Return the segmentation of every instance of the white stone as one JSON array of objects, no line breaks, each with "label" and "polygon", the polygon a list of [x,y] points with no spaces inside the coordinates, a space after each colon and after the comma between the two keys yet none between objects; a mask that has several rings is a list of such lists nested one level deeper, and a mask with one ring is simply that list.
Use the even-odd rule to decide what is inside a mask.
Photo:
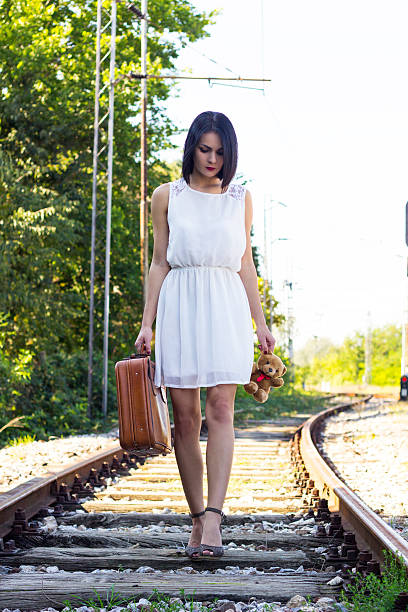
[{"label": "white stone", "polygon": [[336,586],[342,584],[344,581],[342,577],[340,576],[335,576],[335,577],[326,583],[331,586]]},{"label": "white stone", "polygon": [[54,531],[58,528],[58,525],[56,520],[54,516],[45,516],[43,520],[41,527],[44,532],[50,533]]},{"label": "white stone", "polygon": [[292,610],[298,608],[307,604],[306,600],[303,596],[299,595],[295,595],[286,603],[286,607],[290,610]]},{"label": "white stone", "polygon": [[326,597],[321,597],[316,601],[315,605],[316,609],[322,612],[335,612],[336,610],[335,604],[336,602],[332,598]]},{"label": "white stone", "polygon": [[150,601],[145,598],[141,598],[137,603],[137,605],[142,606],[149,606],[150,608]]}]

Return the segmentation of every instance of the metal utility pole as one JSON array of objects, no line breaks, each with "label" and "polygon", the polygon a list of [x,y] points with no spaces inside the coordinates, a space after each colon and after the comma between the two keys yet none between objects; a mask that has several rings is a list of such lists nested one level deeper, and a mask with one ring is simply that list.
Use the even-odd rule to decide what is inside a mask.
[{"label": "metal utility pole", "polygon": [[[95,284],[95,256],[98,176],[98,163],[102,154],[108,146],[104,144],[99,150],[99,143],[107,139],[105,121],[107,117],[112,120],[111,128],[111,138],[113,134],[113,79],[111,73],[111,94],[109,100],[109,107],[100,120],[101,104],[101,98],[104,91],[109,85],[108,81],[100,88],[103,63],[110,56],[112,66],[112,47],[114,55],[115,45],[116,13],[116,0],[112,1],[111,15],[102,7],[102,0],[98,0],[97,7],[96,59],[95,68],[95,89],[94,122],[93,169],[92,192],[91,248],[90,277],[89,329],[88,368],[88,398],[87,417],[91,417],[93,379],[93,351],[94,329],[94,306]],[[111,26],[111,47],[101,60],[101,34]],[[102,18],[106,15],[110,16],[107,22],[102,28]],[[108,173],[112,174],[112,164],[108,162]],[[102,169],[100,180],[104,177],[106,171]],[[106,196],[108,201],[108,192]]]},{"label": "metal utility pole", "polygon": [[148,19],[147,12],[147,0],[142,0],[141,5],[141,78],[141,131],[140,135],[141,141],[141,184],[140,207],[140,262],[141,280],[143,287],[143,302],[146,303],[147,293],[148,267],[148,220],[147,193],[147,134],[146,121],[147,99],[147,23]]},{"label": "metal utility pole", "polygon": [[365,338],[365,369],[363,381],[366,385],[371,384],[372,359],[372,344],[371,321],[371,314],[369,311],[367,314],[367,324]]},{"label": "metal utility pole", "polygon": [[116,0],[112,0],[111,25],[110,67],[109,86],[109,104],[108,135],[108,155],[107,178],[107,198],[106,221],[105,274],[104,315],[104,332],[103,355],[103,394],[102,413],[105,418],[107,414],[108,369],[108,351],[109,329],[109,296],[110,274],[110,256],[111,234],[111,220],[112,186],[113,154],[114,105],[114,90],[115,68],[116,32]]},{"label": "metal utility pole", "polygon": [[[272,334],[273,322],[273,300],[272,289],[273,285],[272,281],[271,262],[271,249],[272,245],[275,241],[286,240],[288,238],[277,238],[271,241],[271,230],[268,231],[268,226],[272,227],[271,212],[274,203],[278,204],[286,208],[288,206],[282,202],[271,199],[269,201],[270,206],[268,207],[266,202],[267,198],[265,196],[264,201],[264,271],[266,278],[264,278],[264,304],[266,310],[267,302],[269,302],[270,317],[269,328]],[[267,216],[267,212],[269,212],[269,216]]]},{"label": "metal utility pole", "polygon": [[268,271],[267,245],[267,229],[266,206],[266,195],[264,198],[264,254],[263,258],[264,262],[264,267],[263,290],[263,301],[265,312],[266,316],[267,298],[267,280],[269,276]]},{"label": "metal utility pole", "polygon": [[[401,377],[408,373],[408,257],[405,262],[407,262],[405,274],[405,278],[404,282],[405,288],[403,315],[402,330],[402,344],[401,367]],[[405,206],[405,238],[406,244],[408,247],[408,201]]]},{"label": "metal utility pole", "polygon": [[287,297],[287,339],[289,359],[291,366],[291,374],[294,380],[294,359],[293,336],[293,327],[294,323],[293,306],[293,281],[284,280],[284,287],[288,290]]},{"label": "metal utility pole", "polygon": [[408,258],[407,260],[407,277],[405,280],[405,290],[406,294],[404,296],[405,306],[403,310],[402,337],[402,343],[401,366],[401,377],[408,373]]}]

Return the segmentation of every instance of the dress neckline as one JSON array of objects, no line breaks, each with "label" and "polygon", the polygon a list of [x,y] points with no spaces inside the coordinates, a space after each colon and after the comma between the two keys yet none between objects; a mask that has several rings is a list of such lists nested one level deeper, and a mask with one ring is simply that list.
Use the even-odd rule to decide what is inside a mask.
[{"label": "dress neckline", "polygon": [[228,186],[227,190],[222,193],[211,193],[197,190],[190,187],[190,186],[184,178],[183,176],[183,180],[185,184],[189,190],[195,193],[197,193],[210,196],[219,196],[226,195],[229,191],[231,186],[231,182]]}]

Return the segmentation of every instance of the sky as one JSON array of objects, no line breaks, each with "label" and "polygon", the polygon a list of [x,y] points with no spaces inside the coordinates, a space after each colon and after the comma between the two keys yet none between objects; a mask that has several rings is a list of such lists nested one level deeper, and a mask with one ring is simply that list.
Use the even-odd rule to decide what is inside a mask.
[{"label": "sky", "polygon": [[[286,281],[292,283],[291,303],[295,319],[294,347],[299,350],[310,337],[327,337],[337,344],[354,332],[391,323],[402,324],[407,297],[407,247],[405,243],[405,204],[408,199],[408,39],[406,35],[408,4],[405,0],[344,0],[340,3],[326,0],[253,0],[250,4],[239,0],[196,0],[192,3],[201,11],[220,10],[214,25],[207,28],[211,36],[182,50],[177,65],[180,73],[201,76],[235,76],[270,79],[269,83],[241,83],[245,87],[265,88],[261,91],[192,80],[181,81],[167,105],[168,114],[180,128],[187,129],[196,115],[205,110],[222,111],[230,118],[236,130],[239,144],[239,172],[246,180],[254,202],[254,244],[264,253],[264,207],[266,203],[269,272],[274,292],[283,311],[287,310],[289,290]],[[185,133],[173,139],[179,149],[167,154],[167,159],[181,159]]]}]

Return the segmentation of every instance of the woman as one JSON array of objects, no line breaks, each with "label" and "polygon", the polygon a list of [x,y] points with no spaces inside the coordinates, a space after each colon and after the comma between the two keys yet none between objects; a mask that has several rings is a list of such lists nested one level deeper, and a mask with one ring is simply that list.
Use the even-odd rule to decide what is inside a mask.
[{"label": "woman", "polygon": [[[202,555],[219,556],[223,554],[220,524],[223,517],[222,509],[228,485],[233,457],[234,439],[233,416],[237,384],[249,383],[253,360],[253,332],[251,316],[254,320],[260,349],[265,352],[274,350],[275,339],[267,328],[259,297],[257,277],[252,255],[250,236],[253,213],[250,193],[242,186],[231,182],[237,167],[237,141],[234,129],[229,119],[221,113],[203,112],[192,123],[185,142],[181,179],[162,185],[154,191],[151,203],[154,238],[154,250],[149,272],[147,298],[140,331],[135,343],[136,350],[151,353],[152,325],[157,311],[155,343],[155,385],[169,387],[174,414],[176,458],[193,525],[186,553],[191,559]],[[208,506],[203,511],[203,465],[199,442],[201,422],[200,387],[207,387],[205,415],[208,431],[206,455],[208,486]]]}]

